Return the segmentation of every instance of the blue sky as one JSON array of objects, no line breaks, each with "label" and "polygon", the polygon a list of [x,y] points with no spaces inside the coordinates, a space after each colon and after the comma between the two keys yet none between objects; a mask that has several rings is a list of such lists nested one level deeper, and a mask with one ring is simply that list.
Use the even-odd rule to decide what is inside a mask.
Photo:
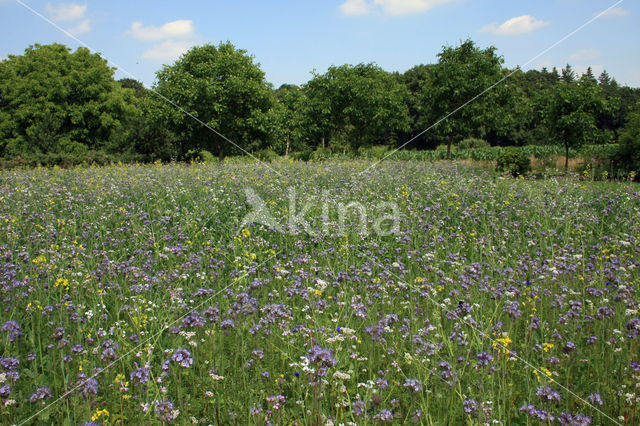
[{"label": "blue sky", "polygon": [[[495,45],[509,67],[527,64],[526,69],[556,66],[561,69],[568,62],[580,71],[591,65],[598,75],[604,68],[621,83],[640,88],[640,1],[623,0],[607,13],[540,57],[532,59],[604,10],[616,4],[616,0],[561,0],[530,2],[482,0],[297,0],[123,1],[57,1],[19,0],[72,34],[109,60],[150,86],[162,64],[171,63],[190,46],[227,40],[252,54],[265,72],[267,80],[277,87],[283,83],[301,84],[309,80],[312,69],[322,73],[332,64],[374,62],[389,71],[404,71],[417,64],[436,62],[443,45],[454,45],[469,37],[482,47]],[[60,42],[74,48],[80,44],[15,0],[0,0],[0,58],[21,53],[30,44]],[[117,70],[116,78],[129,76]]]}]

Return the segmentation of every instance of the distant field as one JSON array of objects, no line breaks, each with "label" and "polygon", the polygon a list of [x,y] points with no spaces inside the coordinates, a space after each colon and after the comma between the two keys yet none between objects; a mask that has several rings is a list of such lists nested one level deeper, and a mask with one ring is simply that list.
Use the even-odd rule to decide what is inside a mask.
[{"label": "distant field", "polygon": [[319,163],[280,162],[263,164],[116,166],[64,170],[43,169],[0,172],[0,278],[3,306],[0,322],[0,424],[19,424],[156,424],[162,422],[216,424],[363,424],[381,422],[438,424],[489,423],[640,424],[636,389],[640,384],[640,299],[640,185],[628,183],[503,179],[484,169],[451,164],[386,161],[367,171],[374,161],[333,160]]}]

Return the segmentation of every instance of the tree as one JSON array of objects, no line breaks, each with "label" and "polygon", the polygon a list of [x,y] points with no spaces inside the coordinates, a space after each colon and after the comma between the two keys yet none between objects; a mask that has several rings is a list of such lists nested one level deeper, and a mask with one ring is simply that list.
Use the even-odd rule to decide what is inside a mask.
[{"label": "tree", "polygon": [[275,93],[277,101],[274,105],[270,112],[274,126],[272,133],[274,140],[271,145],[274,150],[278,153],[287,156],[292,151],[299,150],[302,146],[306,131],[305,118],[305,109],[307,105],[307,100],[304,92],[300,87],[293,85],[282,85]]},{"label": "tree", "polygon": [[[409,108],[410,126],[409,131],[404,133],[398,133],[405,140],[410,140],[423,130],[422,124],[427,121],[423,116],[424,111],[421,107],[421,96],[423,84],[430,81],[430,75],[431,69],[435,66],[432,64],[422,64],[416,66],[397,76],[398,81],[408,89],[407,98],[405,102]],[[434,137],[434,133],[425,133],[422,141],[417,140],[411,145],[419,148],[428,146],[435,147],[438,143],[437,137]]]},{"label": "tree", "polygon": [[178,142],[177,153],[183,159],[189,150],[208,150],[218,155],[221,160],[227,152],[233,152],[235,143],[237,149],[248,151],[264,145],[268,139],[267,128],[268,112],[274,102],[271,89],[265,80],[264,73],[245,50],[237,49],[227,41],[216,46],[206,45],[192,48],[173,64],[165,66],[157,73],[157,81],[155,85],[157,92],[233,142],[233,144],[221,137],[168,103],[164,104],[164,115]]},{"label": "tree", "polygon": [[571,83],[575,82],[576,78],[575,71],[574,73],[573,69],[570,64],[567,64],[562,70],[562,81],[566,82],[567,83]]},{"label": "tree", "polygon": [[568,172],[568,165],[569,149],[578,147],[588,141],[593,141],[597,139],[599,130],[597,126],[596,117],[609,109],[609,107],[601,90],[597,84],[584,75],[577,83],[571,83],[564,81],[558,84],[552,91],[548,92],[544,114],[546,124],[549,130],[553,142],[564,145],[565,151],[565,172]]},{"label": "tree", "polygon": [[618,170],[618,174],[625,173],[636,172],[636,179],[640,178],[640,102],[636,104],[635,109],[629,114],[628,122],[620,138],[619,146],[613,156],[614,165]]},{"label": "tree", "polygon": [[78,159],[90,150],[121,154],[128,149],[128,122],[136,113],[132,91],[123,89],[113,80],[113,69],[97,54],[92,54],[87,48],[79,48],[73,53],[65,46],[60,44],[42,45],[35,44],[26,49],[23,56],[10,55],[7,60],[0,62],[0,90],[2,97],[0,104],[0,153],[6,156],[28,158],[39,161],[49,155]]},{"label": "tree", "polygon": [[407,89],[389,74],[374,64],[360,64],[356,65],[331,66],[324,75],[314,74],[313,78],[307,85],[306,90],[309,100],[311,117],[317,118],[323,135],[329,135],[334,144],[342,139],[352,148],[356,150],[365,145],[389,143],[394,137],[394,132],[408,129],[409,122],[408,111],[405,101]]},{"label": "tree", "polygon": [[456,112],[438,124],[438,129],[447,139],[447,158],[450,158],[452,144],[454,140],[472,136],[484,138],[489,131],[504,132],[508,127],[506,108],[512,102],[511,89],[506,85],[500,84],[483,93],[487,89],[502,79],[505,73],[502,68],[503,58],[496,55],[496,47],[490,47],[483,50],[479,48],[470,40],[466,40],[458,47],[445,46],[438,56],[440,61],[430,71],[428,81],[422,82],[421,104],[423,111],[422,128],[427,128],[455,111]]}]

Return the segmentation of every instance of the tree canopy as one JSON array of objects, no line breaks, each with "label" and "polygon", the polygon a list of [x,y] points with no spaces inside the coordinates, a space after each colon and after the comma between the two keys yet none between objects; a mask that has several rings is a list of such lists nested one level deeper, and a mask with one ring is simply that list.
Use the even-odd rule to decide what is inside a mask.
[{"label": "tree canopy", "polygon": [[402,73],[385,71],[374,63],[332,65],[323,73],[313,72],[311,80],[300,85],[283,85],[275,91],[252,56],[229,42],[194,47],[173,63],[161,67],[151,91],[135,79],[114,80],[114,71],[101,56],[81,47],[73,52],[62,44],[28,46],[23,55],[13,55],[0,63],[0,162],[17,160],[31,164],[75,163],[102,159],[150,161],[188,160],[206,151],[222,157],[265,151],[265,155],[307,153],[320,148],[335,152],[354,152],[373,146],[398,147],[413,139],[409,148],[428,149],[445,142],[449,156],[453,146],[468,138],[482,139],[480,146],[497,145],[504,146],[554,143],[568,150],[586,143],[602,144],[619,141],[634,107],[640,99],[640,89],[620,85],[604,70],[597,79],[590,68],[580,77],[572,67],[522,71],[504,68],[504,61],[493,45],[482,49],[469,39],[455,46],[444,46],[435,64],[419,64]]},{"label": "tree canopy", "polygon": [[123,88],[113,80],[113,71],[98,54],[92,54],[87,48],[79,48],[74,52],[61,44],[43,45],[37,44],[26,49],[25,55],[12,55],[0,65],[0,155],[28,157],[47,155],[83,155],[89,151],[122,152],[127,150],[129,131],[128,121],[137,114],[132,90]]},{"label": "tree canopy", "polygon": [[272,92],[264,77],[264,73],[245,50],[237,49],[228,41],[217,46],[207,45],[192,48],[173,64],[165,66],[157,73],[156,91],[168,100],[191,114],[207,126],[217,131],[233,142],[232,144],[170,104],[166,103],[162,104],[169,127],[176,135],[179,142],[178,151],[179,156],[184,157],[189,150],[207,150],[216,154],[221,158],[228,152],[240,153],[263,145],[268,138],[267,129],[267,113],[272,106],[274,101]]}]

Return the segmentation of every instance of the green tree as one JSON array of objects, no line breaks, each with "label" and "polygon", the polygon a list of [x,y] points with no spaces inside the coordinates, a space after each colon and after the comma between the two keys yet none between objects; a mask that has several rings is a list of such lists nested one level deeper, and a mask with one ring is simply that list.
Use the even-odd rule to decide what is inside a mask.
[{"label": "green tree", "polygon": [[225,136],[227,140],[168,103],[163,104],[164,117],[175,135],[178,145],[176,150],[182,159],[189,150],[207,150],[216,154],[222,159],[226,153],[234,151],[234,147],[242,151],[249,151],[264,146],[268,138],[268,113],[273,103],[272,90],[265,80],[264,73],[245,50],[236,49],[230,42],[217,45],[206,45],[192,48],[173,64],[164,66],[158,73],[155,88],[159,94],[187,111],[207,126]]},{"label": "green tree", "polygon": [[331,66],[325,74],[315,74],[312,80],[307,84],[306,91],[309,101],[311,118],[317,122],[322,135],[329,135],[334,144],[342,139],[351,147],[357,151],[361,146],[388,143],[393,140],[396,131],[407,130],[409,125],[408,109],[405,103],[407,94],[406,88],[391,75],[374,64]]},{"label": "green tree", "polygon": [[0,62],[0,92],[2,96],[0,103],[0,153],[4,156],[29,158],[39,161],[49,155],[79,159],[90,150],[112,153],[122,153],[128,149],[129,129],[128,123],[137,112],[133,98],[133,91],[123,89],[113,78],[113,70],[99,54],[92,54],[87,48],[79,48],[73,53],[65,46],[60,44],[42,45],[35,44],[26,49],[24,55],[11,55],[7,60]]},{"label": "green tree", "polygon": [[290,152],[300,150],[303,146],[307,128],[305,120],[305,109],[307,106],[307,101],[305,93],[299,86],[291,85],[282,85],[275,93],[277,101],[274,105],[270,112],[274,129],[270,132],[273,139],[271,146],[274,151],[287,157]]},{"label": "green tree", "polygon": [[556,85],[553,90],[549,91],[545,100],[544,112],[545,122],[552,138],[552,142],[563,145],[565,149],[565,172],[568,171],[569,148],[577,148],[589,141],[597,141],[600,130],[597,126],[596,117],[610,108],[599,86],[590,78],[583,76],[578,82],[574,83],[563,81]]},{"label": "green tree", "polygon": [[614,166],[617,168],[618,174],[625,173],[636,172],[636,179],[640,179],[640,102],[636,104],[634,111],[629,114],[628,121],[620,137],[619,146],[613,156]]},{"label": "green tree", "polygon": [[498,83],[504,76],[506,71],[502,69],[503,58],[496,55],[496,47],[490,47],[483,50],[476,46],[473,41],[467,40],[457,47],[445,46],[439,54],[439,63],[430,70],[428,81],[422,82],[421,106],[423,110],[421,125],[426,129],[452,112],[453,114],[438,124],[438,131],[447,138],[447,158],[450,158],[452,144],[455,140],[470,137],[486,138],[488,132],[504,133],[508,128],[508,115],[506,111],[513,99],[512,88],[501,83],[487,91],[494,83]]}]

